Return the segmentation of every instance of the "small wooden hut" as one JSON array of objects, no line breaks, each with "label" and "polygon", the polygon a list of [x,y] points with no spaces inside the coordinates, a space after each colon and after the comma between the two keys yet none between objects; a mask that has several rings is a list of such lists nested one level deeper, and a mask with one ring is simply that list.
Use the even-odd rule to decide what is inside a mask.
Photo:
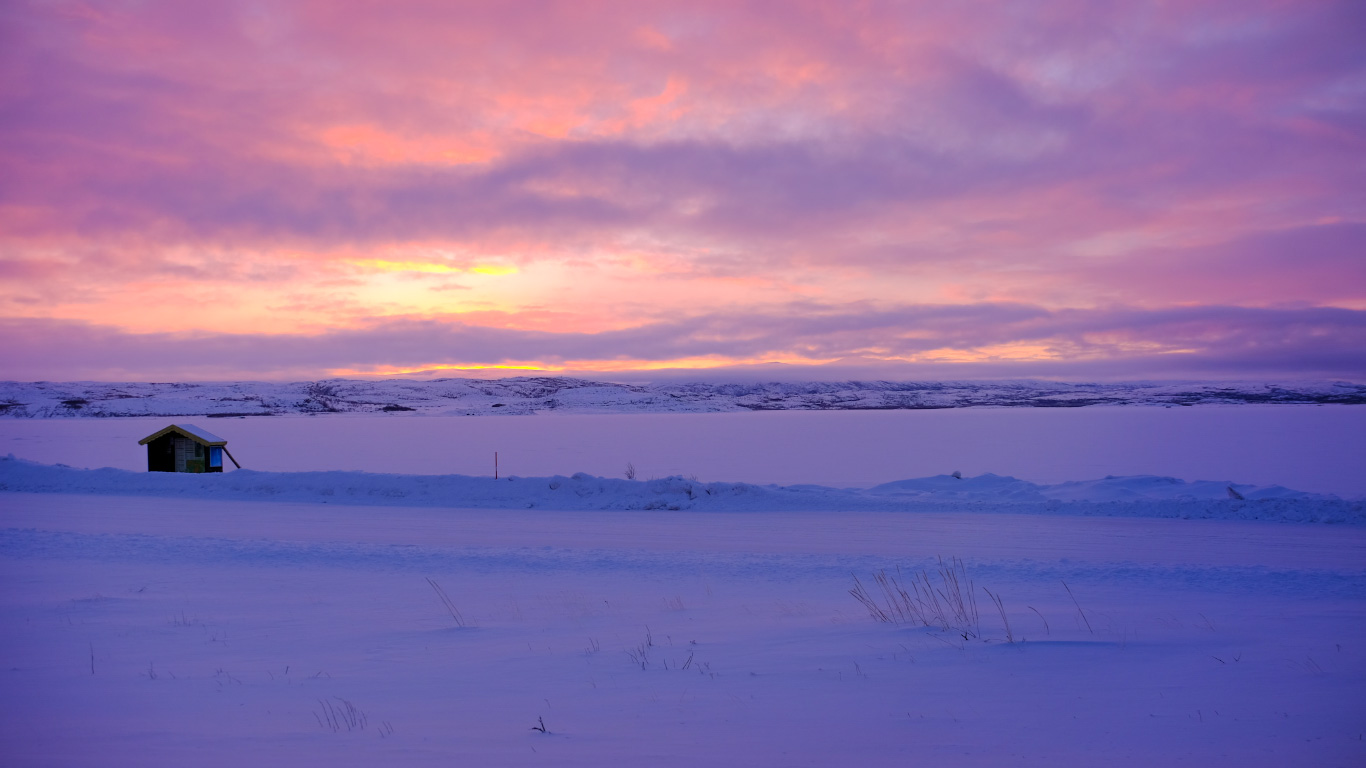
[{"label": "small wooden hut", "polygon": [[197,426],[188,424],[180,425],[173,424],[140,440],[138,444],[148,446],[148,472],[183,472],[198,473],[223,471],[222,457],[225,453],[237,468],[242,468],[227,450],[225,440]]}]

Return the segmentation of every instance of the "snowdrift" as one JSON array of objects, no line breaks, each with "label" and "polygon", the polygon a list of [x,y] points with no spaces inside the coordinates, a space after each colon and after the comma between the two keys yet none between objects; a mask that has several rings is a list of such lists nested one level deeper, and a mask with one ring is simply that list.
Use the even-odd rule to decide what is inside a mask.
[{"label": "snowdrift", "polygon": [[[83,469],[30,462],[11,456],[0,458],[0,491],[302,502],[359,505],[498,509],[764,511],[817,510],[874,510],[898,512],[969,510],[1000,513],[1256,520],[1366,524],[1366,501],[1300,492],[1277,486],[1265,487],[1204,481],[1190,482],[1164,477],[1139,476],[1045,485],[989,474],[961,479],[948,475],[899,481],[865,489],[706,482],[680,477],[635,481],[576,474],[572,476],[491,478],[456,475],[408,475],[355,472],[269,472],[242,470],[219,475],[132,472],[113,468]],[[1233,499],[1230,488],[1243,498]]]}]

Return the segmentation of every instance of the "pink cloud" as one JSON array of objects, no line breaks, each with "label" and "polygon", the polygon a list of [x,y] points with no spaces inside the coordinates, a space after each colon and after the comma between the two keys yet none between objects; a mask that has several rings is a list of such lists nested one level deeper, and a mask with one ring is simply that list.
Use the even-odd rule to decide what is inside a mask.
[{"label": "pink cloud", "polygon": [[[834,307],[904,307],[942,301],[1034,307],[1051,320],[1122,305],[1160,314],[1216,305],[1220,315],[1292,303],[1307,308],[1366,308],[1361,252],[1366,197],[1357,170],[1366,144],[1366,55],[1357,32],[1365,21],[1355,3],[1211,2],[1172,5],[1056,3],[1024,9],[920,3],[401,3],[142,4],[13,3],[0,10],[0,270],[0,315],[19,323],[90,319],[128,330],[129,308],[159,290],[217,297],[265,326],[278,305],[281,330],[340,322],[321,308],[345,305],[347,317],[413,316],[462,334],[495,333],[459,319],[474,308],[575,317],[575,285],[553,286],[518,277],[524,298],[423,276],[460,311],[436,312],[400,287],[357,272],[353,263],[389,249],[426,249],[460,263],[489,254],[515,264],[587,265],[579,274],[614,276],[595,285],[594,302],[619,330],[652,302],[650,317],[738,317],[794,336],[738,351],[717,340],[671,351],[677,357],[861,354],[856,344],[832,342],[854,311],[785,318],[791,295],[823,296]],[[1065,333],[1048,354],[1085,358],[1095,344]],[[1314,345],[1355,343],[1351,333],[1335,325]],[[654,359],[619,336],[628,359]],[[736,294],[741,284],[763,285],[749,301]],[[622,356],[589,344],[592,360]],[[996,323],[970,311],[966,323]]]}]

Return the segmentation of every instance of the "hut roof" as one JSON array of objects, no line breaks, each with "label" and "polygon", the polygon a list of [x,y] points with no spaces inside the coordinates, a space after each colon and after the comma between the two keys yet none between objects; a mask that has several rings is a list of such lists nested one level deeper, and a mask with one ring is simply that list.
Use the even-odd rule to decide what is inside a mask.
[{"label": "hut roof", "polygon": [[226,440],[192,424],[184,424],[180,425],[172,424],[140,440],[139,444],[144,445],[173,432],[177,433],[194,441],[209,447],[221,447],[226,445]]}]

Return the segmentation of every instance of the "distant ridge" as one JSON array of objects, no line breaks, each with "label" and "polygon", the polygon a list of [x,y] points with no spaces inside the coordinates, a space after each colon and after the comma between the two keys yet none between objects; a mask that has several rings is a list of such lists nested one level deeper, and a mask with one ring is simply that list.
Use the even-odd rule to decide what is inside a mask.
[{"label": "distant ridge", "polygon": [[15,418],[68,418],[158,416],[230,417],[333,413],[370,413],[444,415],[525,414],[549,411],[584,413],[721,412],[776,410],[891,410],[987,407],[1192,406],[1219,404],[1366,404],[1366,385],[1346,382],[1252,383],[1200,382],[1061,383],[1030,380],[1012,381],[908,382],[891,381],[626,384],[557,377],[528,377],[485,380],[458,378],[427,380],[359,380],[337,379],[289,383],[247,382],[204,383],[0,382],[0,416]]}]

